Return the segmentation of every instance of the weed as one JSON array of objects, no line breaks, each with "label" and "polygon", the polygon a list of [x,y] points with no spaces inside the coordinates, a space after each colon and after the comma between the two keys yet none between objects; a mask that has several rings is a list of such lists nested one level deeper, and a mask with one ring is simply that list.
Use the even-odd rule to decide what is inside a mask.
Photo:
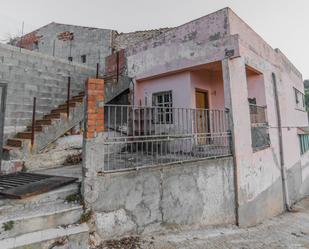
[{"label": "weed", "polygon": [[93,214],[93,211],[91,210],[84,212],[81,216],[79,221],[80,223],[84,223],[88,222],[91,218]]},{"label": "weed", "polygon": [[14,225],[14,221],[8,221],[10,222],[3,223],[2,229],[3,227],[4,231],[9,231],[13,229]]},{"label": "weed", "polygon": [[68,195],[65,199],[66,201],[70,203],[71,202],[76,202],[80,203],[82,202],[82,198],[80,194],[71,194],[73,195]]},{"label": "weed", "polygon": [[25,173],[29,170],[28,169],[24,164],[21,170],[21,172]]}]

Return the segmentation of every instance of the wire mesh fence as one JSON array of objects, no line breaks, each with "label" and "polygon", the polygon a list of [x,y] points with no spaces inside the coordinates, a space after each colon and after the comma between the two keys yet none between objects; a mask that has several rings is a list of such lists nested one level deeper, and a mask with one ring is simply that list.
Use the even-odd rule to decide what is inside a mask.
[{"label": "wire mesh fence", "polygon": [[164,107],[160,106],[142,107],[123,105],[105,105],[104,114],[105,114],[104,155],[104,171],[114,171],[168,164],[211,158],[223,157],[231,155],[231,135],[229,125],[229,113],[225,110],[216,110]]}]

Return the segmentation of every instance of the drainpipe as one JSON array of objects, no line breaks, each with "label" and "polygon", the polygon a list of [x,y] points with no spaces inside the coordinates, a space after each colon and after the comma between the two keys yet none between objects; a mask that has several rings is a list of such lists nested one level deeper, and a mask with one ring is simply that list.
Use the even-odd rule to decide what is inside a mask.
[{"label": "drainpipe", "polygon": [[282,184],[284,203],[285,207],[287,211],[292,211],[290,204],[289,194],[288,192],[287,175],[284,160],[283,142],[282,135],[282,130],[281,117],[279,101],[277,84],[276,77],[275,73],[272,73],[273,84],[275,99],[276,114],[277,118],[278,130],[279,150],[280,158],[280,164],[281,170]]}]

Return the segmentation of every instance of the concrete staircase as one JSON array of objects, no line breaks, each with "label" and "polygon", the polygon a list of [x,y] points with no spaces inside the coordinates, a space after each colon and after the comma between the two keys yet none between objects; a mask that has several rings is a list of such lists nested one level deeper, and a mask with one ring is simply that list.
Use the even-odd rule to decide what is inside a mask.
[{"label": "concrete staircase", "polygon": [[31,153],[36,153],[40,151],[44,148],[50,143],[54,141],[72,128],[80,123],[83,119],[84,115],[83,108],[83,104],[84,92],[80,92],[77,96],[72,97],[69,101],[70,112],[69,113],[69,119],[67,116],[67,103],[63,103],[46,115],[41,119],[36,120],[35,125],[35,130],[34,147],[31,146],[32,125],[28,126],[26,131],[17,133],[15,137],[7,140],[7,144],[3,148],[3,160],[22,159],[26,157]]},{"label": "concrete staircase", "polygon": [[[72,196],[79,195],[79,183],[75,183],[62,188],[24,200],[12,200],[6,199],[0,200],[0,249],[19,248],[54,248],[54,246],[57,248],[65,248],[84,249],[88,248],[89,230],[87,224],[80,224],[79,222],[84,211],[80,203],[76,201],[72,200]],[[67,201],[69,196],[72,202]]]}]

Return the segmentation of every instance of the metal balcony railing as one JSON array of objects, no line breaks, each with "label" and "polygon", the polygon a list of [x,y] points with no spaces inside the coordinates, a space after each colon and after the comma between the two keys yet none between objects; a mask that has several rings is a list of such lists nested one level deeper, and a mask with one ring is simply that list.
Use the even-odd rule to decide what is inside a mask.
[{"label": "metal balcony railing", "polygon": [[229,113],[225,110],[215,110],[182,108],[155,106],[147,107],[123,105],[105,105],[104,110],[105,114],[104,121],[105,130],[104,139],[104,162],[103,171],[106,172],[123,170],[185,162],[197,160],[222,157],[231,155],[231,136],[229,124]]}]

